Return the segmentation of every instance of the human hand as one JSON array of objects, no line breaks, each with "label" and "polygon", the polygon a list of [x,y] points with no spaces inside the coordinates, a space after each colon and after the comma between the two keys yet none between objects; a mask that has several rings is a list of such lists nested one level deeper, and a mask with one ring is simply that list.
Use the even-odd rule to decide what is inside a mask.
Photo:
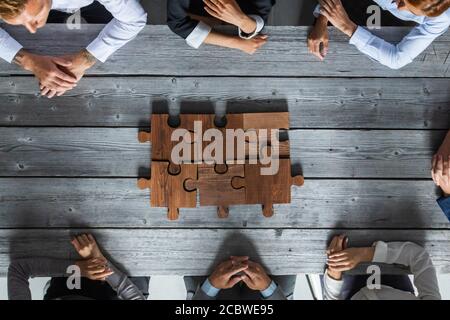
[{"label": "human hand", "polygon": [[373,259],[375,248],[373,247],[364,247],[360,248],[351,248],[345,249],[339,252],[328,255],[328,264],[329,268],[338,272],[342,272],[351,270],[361,263],[364,262],[371,262]]},{"label": "human hand", "polygon": [[99,280],[103,281],[107,279],[106,278],[114,273],[107,265],[107,260],[104,258],[94,258],[87,260],[80,260],[75,263],[80,269],[82,276],[87,278],[91,280]]},{"label": "human hand", "polygon": [[211,285],[218,289],[228,289],[234,287],[237,283],[241,281],[241,276],[237,274],[248,268],[248,257],[231,257],[230,260],[225,261],[218,265],[214,271],[209,278]]},{"label": "human hand", "polygon": [[450,195],[450,156],[445,157],[439,154],[434,156],[432,162],[432,167],[431,172],[432,178],[435,184],[441,188],[443,192],[446,197]]},{"label": "human hand", "polygon": [[[342,234],[343,235],[334,236],[326,252],[328,257],[333,254],[339,252],[347,248],[348,239],[346,235]],[[336,280],[338,280],[342,279],[342,272],[339,271],[328,265],[327,268],[327,274],[332,278]]]},{"label": "human hand", "polygon": [[[60,57],[66,61],[70,62],[70,66],[60,67],[62,71],[74,77],[77,82],[82,78],[87,70],[93,66],[94,66],[97,60],[85,49],[76,54],[67,55]],[[55,96],[61,96],[70,89],[66,89],[56,90],[49,87],[41,83],[40,85],[41,95],[51,98]]]},{"label": "human hand", "polygon": [[29,53],[21,49],[14,59],[15,63],[21,66],[26,70],[31,71],[36,77],[41,85],[56,91],[68,90],[73,89],[76,85],[77,80],[75,76],[63,71],[62,68],[71,68],[72,62],[60,57],[43,56]]},{"label": "human hand", "polygon": [[205,4],[205,10],[212,16],[220,20],[238,27],[244,32],[249,34],[254,32],[256,29],[256,21],[255,21],[244,13],[239,6],[236,0],[202,0]]},{"label": "human hand", "polygon": [[75,236],[71,242],[75,249],[78,253],[83,259],[91,259],[96,258],[101,259],[105,259],[94,238],[91,234],[82,234]]},{"label": "human hand", "polygon": [[242,280],[247,286],[249,288],[253,290],[263,291],[269,287],[272,281],[272,280],[267,274],[263,267],[259,264],[249,260],[248,264],[248,268],[243,271],[244,275],[242,276]]},{"label": "human hand", "polygon": [[266,35],[258,35],[251,39],[246,39],[236,38],[237,43],[236,48],[242,51],[251,55],[255,53],[258,50],[267,42],[268,36]]},{"label": "human hand", "polygon": [[357,26],[349,17],[342,4],[341,0],[319,0],[320,6],[321,6],[320,10],[320,14],[326,17],[333,25],[344,33],[351,37],[356,30]]},{"label": "human hand", "polygon": [[316,23],[308,36],[308,44],[309,52],[316,56],[323,61],[328,52],[329,44],[329,38],[327,25],[328,21],[324,16],[320,16],[317,20]]}]

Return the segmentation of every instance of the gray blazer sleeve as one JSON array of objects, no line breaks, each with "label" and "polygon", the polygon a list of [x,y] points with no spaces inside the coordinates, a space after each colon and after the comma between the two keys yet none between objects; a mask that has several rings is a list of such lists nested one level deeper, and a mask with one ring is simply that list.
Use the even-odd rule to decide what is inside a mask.
[{"label": "gray blazer sleeve", "polygon": [[147,300],[143,294],[135,284],[131,281],[127,275],[120,270],[110,262],[108,262],[109,267],[114,273],[106,278],[106,282],[110,285],[112,289],[116,291],[119,299],[124,300]]},{"label": "gray blazer sleeve", "polygon": [[8,296],[9,300],[31,300],[32,296],[29,287],[29,279],[35,277],[64,277],[68,276],[67,271],[68,267],[75,264],[75,261],[71,260],[65,260],[46,258],[26,258],[12,261],[8,270],[8,277],[7,281],[8,285]]},{"label": "gray blazer sleeve", "polygon": [[192,300],[215,300],[218,298],[216,297],[211,297],[209,296],[202,290],[200,285],[199,285],[193,297],[192,296]]}]

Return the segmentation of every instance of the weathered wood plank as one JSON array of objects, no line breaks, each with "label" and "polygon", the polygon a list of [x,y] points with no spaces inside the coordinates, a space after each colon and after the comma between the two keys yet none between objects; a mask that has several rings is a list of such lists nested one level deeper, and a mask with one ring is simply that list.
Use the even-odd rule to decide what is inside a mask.
[{"label": "weathered wood plank", "polygon": [[[391,70],[371,60],[362,54],[353,46],[349,44],[346,36],[332,28],[330,36],[332,40],[326,62],[321,62],[309,53],[306,44],[309,27],[268,27],[267,32],[270,37],[269,43],[257,53],[252,56],[236,51],[206,46],[196,51],[188,46],[183,40],[171,32],[167,26],[147,26],[135,40],[120,50],[104,64],[100,64],[90,71],[90,74],[115,75],[122,74],[200,76],[214,75],[243,76],[293,76],[297,77],[308,76],[333,76],[414,77],[448,77],[450,73],[450,63],[448,59],[450,35],[446,34],[434,41],[431,47],[418,57],[414,63],[400,70]],[[7,27],[6,29],[26,47],[35,52],[50,54],[70,53],[79,50],[89,44],[97,35],[103,26],[97,25],[85,25],[79,30],[68,30],[58,25],[48,25],[36,35],[30,35],[23,28]],[[379,33],[388,41],[399,41],[409,28],[385,27]],[[15,66],[1,62],[0,74],[24,74],[24,72]]]},{"label": "weathered wood plank", "polygon": [[[0,128],[0,177],[17,176],[35,176],[52,177],[56,176],[113,177],[133,177],[149,175],[150,144],[139,144],[137,140],[137,129],[121,128]],[[295,166],[301,165],[305,177],[345,178],[429,178],[429,173],[431,157],[444,138],[446,131],[374,130],[299,130],[290,130],[289,135],[292,159]]]},{"label": "weathered wood plank", "polygon": [[292,187],[292,203],[288,205],[275,205],[275,216],[269,219],[262,217],[260,206],[231,206],[229,219],[218,219],[215,207],[201,207],[194,209],[182,209],[179,221],[168,221],[165,208],[151,208],[147,191],[141,191],[136,186],[136,179],[95,179],[1,178],[0,183],[0,228],[74,228],[87,227],[140,228],[193,228],[197,227],[226,228],[401,228],[449,228],[448,221],[442,213],[435,201],[438,196],[432,181],[351,180],[307,180],[304,187]]},{"label": "weathered wood plank", "polygon": [[[271,274],[322,273],[324,268],[327,239],[333,235],[345,232],[350,237],[350,246],[370,245],[374,240],[395,241],[412,241],[425,246],[432,258],[439,273],[450,273],[450,263],[448,255],[448,244],[450,240],[450,232],[446,230],[423,231],[417,230],[314,230],[295,229],[285,230],[280,229],[242,230],[212,229],[159,229],[137,230],[101,229],[103,230],[90,230],[107,253],[116,261],[123,265],[131,275],[206,275],[217,262],[232,255],[249,255],[252,259],[262,262]],[[0,274],[4,276],[11,258],[40,256],[63,258],[77,257],[70,243],[70,235],[83,230],[29,230],[25,229],[7,230],[2,229],[0,233]]]},{"label": "weathered wood plank", "polygon": [[290,110],[291,128],[385,128],[408,129],[447,129],[450,121],[448,110],[450,103],[450,79],[365,79],[312,78],[308,79],[290,78],[257,78],[253,79],[230,77],[197,78],[151,77],[84,78],[79,84],[77,88],[62,97],[49,100],[37,95],[37,82],[26,77],[12,77],[0,82],[0,126],[97,126],[136,127],[147,123],[152,111],[167,110],[189,112],[214,112],[214,108],[219,112],[257,112]]}]

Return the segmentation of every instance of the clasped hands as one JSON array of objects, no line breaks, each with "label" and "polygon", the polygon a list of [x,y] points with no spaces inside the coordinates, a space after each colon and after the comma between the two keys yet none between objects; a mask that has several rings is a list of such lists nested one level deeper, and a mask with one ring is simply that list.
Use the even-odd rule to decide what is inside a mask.
[{"label": "clasped hands", "polygon": [[327,250],[327,274],[332,278],[336,280],[341,280],[343,272],[351,270],[361,263],[372,262],[375,251],[375,247],[359,247],[347,248],[348,240],[347,235],[340,235],[338,236],[334,236]]},{"label": "clasped hands", "polygon": [[83,76],[85,72],[95,64],[96,60],[87,50],[83,50],[78,53],[59,57],[47,56],[43,56],[29,53],[22,50],[16,56],[15,61],[25,69],[33,73],[39,82],[41,95],[51,98],[55,96],[61,96],[66,92],[76,87],[78,82]]},{"label": "clasped hands", "polygon": [[309,52],[318,57],[320,60],[324,60],[328,52],[329,44],[329,38],[327,26],[329,22],[342,32],[351,37],[358,27],[349,17],[341,1],[342,0],[318,0],[320,7],[320,12],[321,16],[317,19],[316,23],[308,37],[308,46]]},{"label": "clasped hands", "polygon": [[218,289],[229,289],[233,287],[238,283],[242,281],[247,285],[247,287],[253,290],[263,291],[269,287],[272,281],[261,265],[250,260],[249,257],[244,256],[240,257],[235,256],[231,256],[230,259],[219,264],[209,278],[211,285]]},{"label": "clasped hands", "polygon": [[81,275],[91,280],[96,280],[105,281],[107,277],[113,274],[113,272],[108,266],[108,262],[102,253],[97,244],[94,238],[91,234],[80,234],[82,235],[75,236],[71,242],[75,249],[82,259],[77,261],[76,264],[81,270]]},{"label": "clasped hands", "polygon": [[[254,33],[257,27],[256,21],[244,13],[239,6],[236,0],[203,0],[205,5],[204,9],[213,17],[222,21],[240,28],[243,33],[250,34]],[[249,54],[253,54],[254,53],[267,42],[267,35],[258,35],[250,39],[245,39],[237,38],[234,40],[238,41],[237,48]]]}]

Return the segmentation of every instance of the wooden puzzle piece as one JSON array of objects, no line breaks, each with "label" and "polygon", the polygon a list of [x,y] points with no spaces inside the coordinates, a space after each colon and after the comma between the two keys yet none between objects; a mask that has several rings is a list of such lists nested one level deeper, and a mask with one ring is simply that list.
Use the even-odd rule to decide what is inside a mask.
[{"label": "wooden puzzle piece", "polygon": [[198,189],[200,198],[200,206],[218,206],[218,216],[225,219],[228,215],[228,206],[231,205],[246,204],[246,195],[244,189],[235,189],[231,184],[233,177],[244,177],[244,165],[198,165],[198,179],[187,179],[185,182],[185,186],[186,190],[191,191]]},{"label": "wooden puzzle piece", "polygon": [[278,173],[271,175],[261,175],[261,169],[268,167],[259,164],[257,165],[245,165],[245,173],[244,178],[240,177],[234,177],[232,180],[232,184],[233,188],[245,190],[247,204],[262,204],[264,217],[270,217],[274,214],[273,207],[274,204],[291,203],[291,185],[302,186],[304,183],[304,178],[300,175],[292,177],[291,172],[291,163],[289,159],[280,159]]},{"label": "wooden puzzle piece", "polygon": [[197,165],[193,164],[183,164],[179,166],[178,173],[174,174],[169,171],[170,163],[166,161],[162,162],[156,161],[152,161],[151,166],[151,179],[140,179],[137,186],[141,189],[151,189],[151,207],[168,207],[168,220],[175,220],[179,218],[179,208],[195,208],[197,199],[196,192],[187,191],[184,187],[185,180],[190,179],[197,180]]}]

